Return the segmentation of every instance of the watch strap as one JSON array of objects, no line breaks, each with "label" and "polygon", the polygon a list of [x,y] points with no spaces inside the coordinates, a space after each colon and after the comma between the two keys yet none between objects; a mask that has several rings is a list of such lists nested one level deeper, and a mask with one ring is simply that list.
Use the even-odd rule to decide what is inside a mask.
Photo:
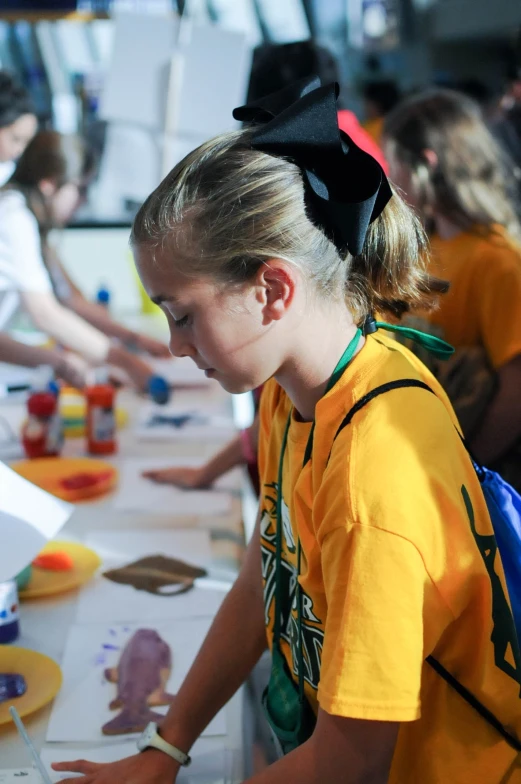
[{"label": "watch strap", "polygon": [[163,752],[179,763],[182,767],[188,767],[191,762],[191,757],[165,740],[156,731],[156,734],[149,743],[148,748],[154,748]]}]

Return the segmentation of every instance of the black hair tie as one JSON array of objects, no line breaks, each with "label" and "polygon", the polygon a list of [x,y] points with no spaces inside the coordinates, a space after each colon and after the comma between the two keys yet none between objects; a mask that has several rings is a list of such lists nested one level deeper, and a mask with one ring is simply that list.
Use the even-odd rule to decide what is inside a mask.
[{"label": "black hair tie", "polygon": [[290,159],[301,169],[304,180],[306,205],[312,221],[321,228],[342,254],[349,251],[354,257],[362,252],[368,227],[381,213],[392,196],[391,188],[382,167],[372,156],[360,149],[348,135],[339,129],[336,104],[339,90],[337,82],[322,87],[318,79],[297,84],[261,99],[254,104],[235,108],[233,115],[236,120],[253,123],[257,126],[251,138],[251,148],[273,155]]}]

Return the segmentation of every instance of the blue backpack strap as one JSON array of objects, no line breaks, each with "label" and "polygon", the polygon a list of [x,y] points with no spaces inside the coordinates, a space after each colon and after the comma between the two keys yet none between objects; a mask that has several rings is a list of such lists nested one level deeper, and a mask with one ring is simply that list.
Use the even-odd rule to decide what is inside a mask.
[{"label": "blue backpack strap", "polygon": [[[517,752],[521,752],[521,743],[514,735],[510,733],[491,711],[486,708],[480,701],[432,656],[427,656],[426,661],[445,682],[459,694],[486,722],[498,732],[507,744]],[[399,379],[381,385],[372,390],[355,403],[345,416],[337,430],[333,443],[343,429],[349,425],[355,415],[376,397],[396,389],[407,388],[420,388],[435,395],[434,390],[422,381],[413,379]],[[474,467],[480,479],[480,467],[469,452],[469,455],[473,461]],[[466,442],[458,431],[464,446],[469,451]],[[331,456],[332,447],[329,456]]]}]

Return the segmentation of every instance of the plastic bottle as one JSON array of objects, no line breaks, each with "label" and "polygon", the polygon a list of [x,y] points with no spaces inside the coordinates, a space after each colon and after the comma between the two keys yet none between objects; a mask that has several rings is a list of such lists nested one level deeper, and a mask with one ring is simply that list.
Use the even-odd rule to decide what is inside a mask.
[{"label": "plastic bottle", "polygon": [[96,302],[100,305],[108,310],[110,307],[110,301],[111,297],[110,292],[107,287],[103,284],[101,284],[97,292],[96,297]]},{"label": "plastic bottle", "polygon": [[22,428],[22,440],[25,452],[28,458],[37,458],[58,456],[63,445],[63,425],[59,411],[58,397],[54,383],[54,376],[53,369],[49,366],[40,366],[37,370],[30,395],[27,402],[28,417]]},{"label": "plastic bottle", "polygon": [[19,603],[16,582],[12,580],[0,584],[0,644],[5,644],[15,641],[18,637],[20,632],[19,621]]},{"label": "plastic bottle", "polygon": [[87,447],[90,454],[112,454],[117,450],[116,435],[115,408],[115,388],[109,383],[107,370],[99,367],[95,372],[94,384],[87,387],[85,393],[87,404],[87,425],[86,429],[87,439]]}]

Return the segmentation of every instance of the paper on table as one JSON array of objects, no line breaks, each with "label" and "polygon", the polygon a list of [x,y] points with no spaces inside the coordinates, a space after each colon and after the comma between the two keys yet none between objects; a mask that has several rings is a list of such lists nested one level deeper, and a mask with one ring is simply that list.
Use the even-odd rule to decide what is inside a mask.
[{"label": "paper on table", "polygon": [[[184,784],[228,784],[231,777],[229,771],[231,765],[229,760],[230,752],[223,748],[220,739],[202,739],[196,742],[191,752],[192,763],[188,769],[181,769],[175,783]],[[97,763],[108,763],[118,761],[136,753],[136,746],[134,742],[117,743],[95,748],[66,748],[62,746],[55,748],[47,746],[42,749],[41,756],[43,763],[47,767],[52,780],[57,782],[78,774],[57,773],[50,768],[51,762],[63,762],[78,759],[85,759]],[[0,784],[3,784],[1,777]]]},{"label": "paper on table", "polygon": [[[135,589],[131,586],[113,582],[99,575],[81,590],[78,601],[77,623],[114,623],[169,620],[194,617],[209,617],[215,614],[224,596],[222,592],[194,588],[186,593],[171,597],[154,595]],[[145,556],[159,554],[179,559],[195,566],[208,567],[212,556],[210,538],[206,531],[196,530],[162,531],[147,530],[143,531],[119,531],[115,532],[95,531],[90,533],[85,543],[97,552],[103,560],[103,570],[120,567]]]},{"label": "paper on table", "polygon": [[0,548],[0,582],[11,579],[33,560],[46,542],[54,537],[71,516],[74,506],[58,499],[29,482],[0,462],[0,540],[3,544]]},{"label": "paper on table", "polygon": [[[54,703],[45,739],[49,742],[114,742],[114,738],[106,738],[101,731],[102,726],[117,714],[108,708],[116,693],[116,685],[107,682],[104,676],[104,669],[117,666],[123,648],[135,631],[144,628],[155,629],[171,649],[173,663],[171,676],[166,687],[168,692],[176,694],[195,658],[211,624],[211,619],[197,619],[170,621],[122,625],[95,625],[73,626],[69,631],[62,665],[63,685]],[[204,736],[226,735],[226,719],[224,711],[220,711],[205,730]],[[166,713],[166,707],[154,709],[161,713]]]},{"label": "paper on table", "polygon": [[113,504],[116,509],[124,511],[135,511],[142,510],[148,513],[156,513],[174,516],[189,515],[222,515],[231,512],[232,498],[230,494],[221,490],[186,490],[167,485],[159,485],[141,476],[142,471],[168,467],[175,464],[190,465],[190,460],[168,460],[142,461],[138,459],[123,459],[119,465],[119,484],[113,499]]},{"label": "paper on table", "polygon": [[219,439],[223,441],[232,437],[237,430],[231,417],[193,406],[189,407],[176,405],[161,406],[153,403],[142,405],[136,429],[136,435],[140,440],[205,441]]},{"label": "paper on table", "polygon": [[30,768],[22,768],[18,769],[12,769],[0,770],[0,784],[18,784],[22,781],[26,784],[42,784],[42,780],[40,775],[36,769]]},{"label": "paper on table", "polygon": [[175,386],[213,386],[216,382],[205,375],[204,371],[199,369],[190,357],[181,357],[183,358],[161,359],[155,359],[151,360],[155,373],[162,376],[166,381]]},{"label": "paper on table", "polygon": [[[119,472],[127,471],[132,474],[136,481],[141,476],[144,471],[158,470],[173,467],[200,467],[206,462],[206,458],[199,456],[170,456],[161,458],[155,457],[149,457],[125,458],[117,465]],[[223,476],[218,479],[212,487],[218,490],[233,492],[238,492],[242,489],[243,473],[240,468],[235,468],[228,472]],[[160,486],[147,479],[146,481],[156,488]],[[219,451],[217,447],[213,452]]]}]

